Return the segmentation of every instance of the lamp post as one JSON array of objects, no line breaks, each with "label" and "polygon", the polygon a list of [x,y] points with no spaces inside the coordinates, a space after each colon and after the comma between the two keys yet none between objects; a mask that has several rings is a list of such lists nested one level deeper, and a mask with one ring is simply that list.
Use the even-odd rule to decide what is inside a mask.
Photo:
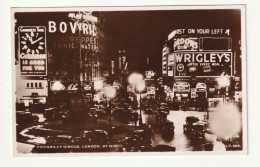
[{"label": "lamp post", "polygon": [[[84,54],[85,52],[82,53],[82,46],[80,45],[84,44],[81,39],[82,35],[84,36],[84,27],[87,27],[89,23],[97,23],[97,18],[92,16],[92,12],[90,11],[79,11],[78,13],[70,16],[69,14],[69,16],[77,25],[78,32],[79,38],[79,68],[80,72],[79,77],[79,86],[78,90],[80,95],[84,96],[84,86],[86,78],[85,77],[85,70],[83,62],[85,58]],[[94,32],[93,35],[95,34],[96,35]]]},{"label": "lamp post", "polygon": [[[79,34],[79,40],[80,38],[79,43],[79,65],[80,69],[79,80],[78,84],[79,86],[78,88],[79,94],[83,96],[84,92],[84,83],[83,66],[82,57],[81,42],[81,33],[82,27],[80,27],[78,28]],[[76,22],[79,25],[81,25],[87,21],[82,17],[78,17],[76,18],[72,18],[72,20]],[[80,11],[79,10],[78,15],[80,15],[83,13]]]},{"label": "lamp post", "polygon": [[136,88],[140,94],[140,98],[139,102],[140,106],[139,105],[140,110],[139,125],[140,126],[142,126],[142,119],[141,104],[141,98],[142,92],[145,88],[145,82],[143,81],[139,83],[138,83],[136,87]]},{"label": "lamp post", "polygon": [[225,91],[223,92],[225,92],[223,96],[223,104],[224,102],[226,93],[228,92],[228,88],[230,85],[230,81],[227,75],[221,75],[219,79],[218,77],[218,84],[220,88],[225,88]]},{"label": "lamp post", "polygon": [[108,86],[104,87],[104,93],[107,98],[108,102],[109,118],[110,130],[109,135],[110,133],[110,142],[112,139],[112,119],[111,106],[111,102],[110,100],[116,96],[116,89],[112,86]]},{"label": "lamp post", "polygon": [[142,92],[145,88],[145,81],[143,79],[143,75],[138,73],[133,73],[129,76],[128,81],[129,83],[135,87],[135,93],[137,93],[137,90],[140,94],[139,107],[139,113],[140,111],[139,116],[140,114],[139,119],[139,126],[142,126],[142,119],[141,104],[141,96]]}]

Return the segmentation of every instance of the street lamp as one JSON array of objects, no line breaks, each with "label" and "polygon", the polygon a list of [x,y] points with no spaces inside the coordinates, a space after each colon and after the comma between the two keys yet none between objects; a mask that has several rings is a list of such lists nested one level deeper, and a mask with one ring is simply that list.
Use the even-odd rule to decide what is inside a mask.
[{"label": "street lamp", "polygon": [[143,79],[143,75],[138,73],[133,73],[129,76],[128,81],[129,83],[135,87],[135,91],[136,93],[136,89],[140,94],[140,98],[139,103],[140,105],[139,110],[140,112],[139,116],[140,114],[139,119],[139,126],[142,126],[142,119],[141,104],[141,96],[142,92],[145,88],[145,81]]},{"label": "street lamp", "polygon": [[221,88],[225,88],[225,95],[223,95],[223,101],[224,103],[224,99],[226,94],[228,90],[228,88],[230,85],[230,81],[227,75],[222,75],[220,76],[222,77],[218,78],[217,82],[218,80],[218,84]]},{"label": "street lamp", "polygon": [[128,78],[128,82],[131,84],[136,86],[138,84],[142,82],[143,82],[143,75],[138,73],[132,73]]},{"label": "street lamp", "polygon": [[141,127],[142,125],[142,119],[141,104],[141,96],[142,92],[145,88],[145,83],[143,80],[142,82],[138,83],[136,87],[137,90],[140,94],[140,101],[139,99],[140,107],[139,106],[140,111],[139,124]]},{"label": "street lamp", "polygon": [[74,18],[69,16],[71,19],[72,20],[78,25],[77,30],[78,28],[79,38],[79,66],[80,70],[79,81],[79,92],[83,97],[84,95],[84,90],[85,74],[85,70],[83,66],[84,56],[82,54],[82,40],[81,38],[83,34],[84,36],[84,27],[88,27],[88,25],[86,25],[90,22],[95,23],[97,23],[97,18],[93,17],[92,16],[91,14],[92,12],[79,11]]},{"label": "street lamp", "polygon": [[108,102],[109,101],[107,105],[109,112],[110,116],[109,120],[110,128],[110,134],[109,132],[110,136],[110,141],[112,138],[112,120],[111,116],[112,118],[111,108],[111,104],[110,99],[114,98],[116,95],[116,89],[112,86],[108,86],[104,87],[104,93],[107,98]]}]

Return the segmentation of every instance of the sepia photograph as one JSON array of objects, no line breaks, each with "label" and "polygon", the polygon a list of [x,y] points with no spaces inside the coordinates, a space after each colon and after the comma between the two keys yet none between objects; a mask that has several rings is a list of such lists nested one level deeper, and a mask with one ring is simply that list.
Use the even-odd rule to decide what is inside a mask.
[{"label": "sepia photograph", "polygon": [[77,155],[84,153],[102,155],[117,153],[116,155],[139,153],[146,155],[155,155],[159,153],[170,155],[194,154],[198,155],[213,154],[247,154],[247,106],[245,18],[245,5],[221,6],[164,6],[130,7],[30,8],[11,8],[12,61],[13,107],[12,115],[13,137],[13,151],[15,156],[53,155],[57,153],[61,156],[68,154]]}]

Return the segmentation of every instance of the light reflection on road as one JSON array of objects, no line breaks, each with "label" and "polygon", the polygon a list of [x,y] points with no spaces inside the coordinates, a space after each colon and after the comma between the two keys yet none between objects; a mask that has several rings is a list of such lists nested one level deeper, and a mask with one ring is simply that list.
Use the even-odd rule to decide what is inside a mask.
[{"label": "light reflection on road", "polygon": [[46,142],[45,138],[43,137],[37,137],[33,135],[28,135],[27,132],[28,132],[32,129],[37,129],[35,128],[39,129],[42,128],[43,125],[37,125],[39,126],[34,126],[27,128],[20,132],[20,133],[23,137],[27,137],[31,139],[27,140],[29,143],[36,144],[45,144]]},{"label": "light reflection on road", "polygon": [[[167,117],[168,120],[174,123],[175,127],[174,134],[173,138],[169,140],[164,140],[166,139],[162,138],[161,134],[157,134],[157,133],[152,135],[152,145],[154,146],[158,145],[162,145],[162,144],[171,146],[176,147],[176,151],[191,151],[198,148],[193,148],[195,147],[199,147],[203,144],[201,141],[196,143],[191,144],[191,140],[183,133],[183,125],[185,124],[185,120],[187,116],[193,116],[197,117],[201,120],[204,120],[205,115],[207,114],[206,112],[190,111],[170,111],[169,115]],[[143,112],[143,121],[144,123],[153,125],[155,122],[155,115],[148,115]]]}]

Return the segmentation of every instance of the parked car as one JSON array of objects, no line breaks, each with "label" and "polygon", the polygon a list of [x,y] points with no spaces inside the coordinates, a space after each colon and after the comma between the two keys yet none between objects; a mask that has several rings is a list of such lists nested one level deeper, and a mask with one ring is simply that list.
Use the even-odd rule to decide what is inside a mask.
[{"label": "parked car", "polygon": [[45,105],[41,103],[37,103],[39,104],[30,104],[29,107],[30,112],[35,113],[44,113],[45,109]]},{"label": "parked car", "polygon": [[174,134],[174,131],[175,127],[173,122],[167,121],[163,123],[162,128],[161,130],[163,134]]},{"label": "parked car", "polygon": [[195,122],[197,123],[193,123],[193,125],[191,127],[191,132],[190,134],[192,138],[204,138],[205,136],[205,124],[202,122]]},{"label": "parked car", "polygon": [[129,130],[121,126],[113,126],[112,129],[112,134],[115,135],[122,133],[125,133],[129,131]]},{"label": "parked car", "polygon": [[16,114],[16,123],[21,124],[25,124],[35,122],[39,120],[38,116],[31,115],[33,114],[30,112],[21,111],[17,111]]},{"label": "parked car", "polygon": [[156,112],[155,121],[154,130],[156,131],[160,131],[162,128],[164,124],[167,120],[167,114],[166,113],[158,112],[159,111]]},{"label": "parked car", "polygon": [[114,117],[123,122],[126,123],[134,122],[135,124],[138,120],[138,113],[135,111],[129,108],[127,109],[118,109],[113,112]]},{"label": "parked car", "polygon": [[141,136],[137,135],[134,135],[129,137],[128,136],[123,139],[124,140],[118,141],[120,142],[118,143],[123,145],[123,148],[122,149],[127,151],[130,152],[135,152],[140,150],[141,152],[142,148],[150,146],[151,142],[152,141],[148,140],[145,138]]},{"label": "parked car", "polygon": [[24,103],[16,103],[16,111],[25,111],[26,110],[25,105]]},{"label": "parked car", "polygon": [[66,145],[71,144],[73,137],[69,135],[58,135],[56,136],[47,136],[46,139],[46,144],[59,144]]},{"label": "parked car", "polygon": [[135,136],[135,135],[140,137],[148,141],[152,140],[151,139],[151,133],[147,130],[136,130],[127,134],[129,135],[127,136]]},{"label": "parked car", "polygon": [[61,115],[56,107],[51,107],[53,108],[49,108],[45,109],[44,114],[43,114],[46,119],[49,120],[56,120],[61,119]]},{"label": "parked car", "polygon": [[94,113],[97,115],[97,119],[107,119],[108,115],[104,109],[96,109]]},{"label": "parked car", "polygon": [[183,130],[184,134],[185,134],[191,137],[192,138],[204,138],[205,133],[206,129],[206,125],[205,122],[199,121],[198,117],[191,116],[187,116],[189,117],[186,117],[186,124],[183,125]]},{"label": "parked car", "polygon": [[151,152],[165,152],[163,151],[168,152],[173,152],[177,149],[176,148],[168,145],[158,145],[156,146],[152,148],[151,147]]},{"label": "parked car", "polygon": [[145,114],[152,114],[153,110],[151,107],[149,107],[145,109]]},{"label": "parked car", "polygon": [[158,108],[157,109],[158,112],[163,112],[167,114],[169,114],[169,109],[167,103],[160,103]]},{"label": "parked car", "polygon": [[87,144],[108,144],[109,142],[109,136],[107,131],[101,130],[95,130],[91,131],[83,131],[80,136],[81,137],[83,138],[83,142]]}]

